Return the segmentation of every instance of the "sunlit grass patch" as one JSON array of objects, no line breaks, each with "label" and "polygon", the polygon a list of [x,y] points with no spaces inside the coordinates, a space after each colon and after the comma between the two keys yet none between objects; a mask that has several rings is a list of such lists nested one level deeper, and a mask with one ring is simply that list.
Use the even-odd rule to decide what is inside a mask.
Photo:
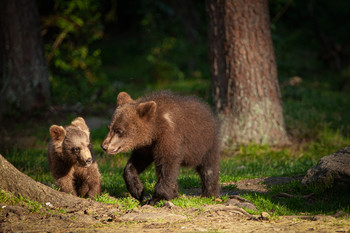
[{"label": "sunlit grass patch", "polygon": [[249,178],[254,178],[272,176],[288,176],[297,175],[302,173],[315,163],[315,159],[302,155],[302,152],[294,152],[289,148],[276,150],[267,146],[258,146],[250,145],[252,146],[241,147],[231,155],[231,151],[226,151],[221,161],[221,171],[220,182],[229,182]]},{"label": "sunlit grass patch", "polygon": [[112,204],[117,206],[118,207],[122,210],[130,210],[140,206],[140,202],[135,199],[130,197],[116,198],[112,197],[107,193],[103,193],[97,198],[95,198],[96,201],[101,202],[108,204]]},{"label": "sunlit grass patch", "polygon": [[[207,197],[189,196],[182,195],[170,201],[177,206],[183,208],[192,208],[190,207],[196,208],[200,208],[206,205],[220,204],[226,201],[228,197],[227,195],[223,196],[219,199],[215,197]],[[161,207],[167,201],[159,201],[161,202],[157,203],[156,207]]]}]

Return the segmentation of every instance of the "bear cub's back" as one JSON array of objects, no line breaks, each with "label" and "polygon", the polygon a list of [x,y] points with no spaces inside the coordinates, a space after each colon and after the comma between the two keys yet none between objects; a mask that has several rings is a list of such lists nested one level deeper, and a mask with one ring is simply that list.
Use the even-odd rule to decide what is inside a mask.
[{"label": "bear cub's back", "polygon": [[157,104],[157,119],[154,126],[159,128],[158,137],[177,137],[183,147],[183,152],[185,157],[202,157],[207,150],[217,148],[217,143],[218,125],[213,113],[208,105],[195,96],[180,96],[167,91],[161,91],[140,99],[139,102],[144,102],[154,100]]},{"label": "bear cub's back", "polygon": [[216,131],[217,123],[215,118],[209,106],[197,97],[195,96],[183,96],[174,94],[169,91],[161,91],[150,95],[144,98],[139,99],[139,102],[145,102],[153,100],[157,103],[157,112],[158,118],[162,118],[166,120],[177,124],[178,130],[189,128],[198,127],[203,128],[203,125],[211,128]]}]

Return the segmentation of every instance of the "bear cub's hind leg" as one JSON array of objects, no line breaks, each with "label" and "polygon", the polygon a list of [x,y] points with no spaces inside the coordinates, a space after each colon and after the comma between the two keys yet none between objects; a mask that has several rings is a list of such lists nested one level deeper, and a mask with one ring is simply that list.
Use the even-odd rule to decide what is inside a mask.
[{"label": "bear cub's hind leg", "polygon": [[201,196],[206,197],[214,196],[218,196],[220,190],[219,181],[219,155],[218,157],[215,150],[214,152],[210,152],[208,156],[203,160],[202,164],[198,166],[196,170],[199,174],[201,178],[202,184],[202,192]]}]

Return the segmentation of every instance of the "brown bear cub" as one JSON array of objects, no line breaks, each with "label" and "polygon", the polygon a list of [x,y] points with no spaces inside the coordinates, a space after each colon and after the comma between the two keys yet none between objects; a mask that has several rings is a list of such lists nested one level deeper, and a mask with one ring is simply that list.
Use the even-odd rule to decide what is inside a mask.
[{"label": "brown bear cub", "polygon": [[202,196],[217,196],[219,189],[219,166],[218,129],[216,120],[208,105],[202,102],[198,97],[180,96],[168,91],[160,91],[134,101],[125,91],[118,94],[117,101],[117,107],[113,115],[108,134],[101,146],[107,153],[112,154],[133,150],[130,158],[124,170],[124,178],[127,188],[131,195],[141,202],[143,200],[144,188],[138,175],[154,161],[158,180],[152,198],[148,203],[152,205],[163,199],[168,200],[175,198],[178,192],[177,178],[180,166],[194,167],[200,175],[202,183]]},{"label": "brown bear cub", "polygon": [[48,150],[48,160],[49,166],[58,187],[62,192],[71,193],[76,196],[92,198],[96,197],[100,195],[101,189],[100,172],[99,174],[98,166],[93,156],[90,141],[90,132],[83,118],[79,117],[72,121],[70,126],[65,127],[53,125],[50,128],[51,139]]}]

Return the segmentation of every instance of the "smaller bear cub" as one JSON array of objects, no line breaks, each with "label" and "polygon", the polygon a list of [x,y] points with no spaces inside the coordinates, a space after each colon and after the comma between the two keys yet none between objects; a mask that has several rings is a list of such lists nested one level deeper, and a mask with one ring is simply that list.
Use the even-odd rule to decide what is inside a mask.
[{"label": "smaller bear cub", "polygon": [[51,139],[48,150],[48,160],[49,166],[58,187],[62,192],[71,193],[76,196],[92,198],[100,195],[101,189],[100,172],[99,174],[98,166],[92,153],[90,141],[90,132],[83,118],[79,117],[71,121],[71,125],[65,127],[54,125],[50,126],[50,131]]}]

